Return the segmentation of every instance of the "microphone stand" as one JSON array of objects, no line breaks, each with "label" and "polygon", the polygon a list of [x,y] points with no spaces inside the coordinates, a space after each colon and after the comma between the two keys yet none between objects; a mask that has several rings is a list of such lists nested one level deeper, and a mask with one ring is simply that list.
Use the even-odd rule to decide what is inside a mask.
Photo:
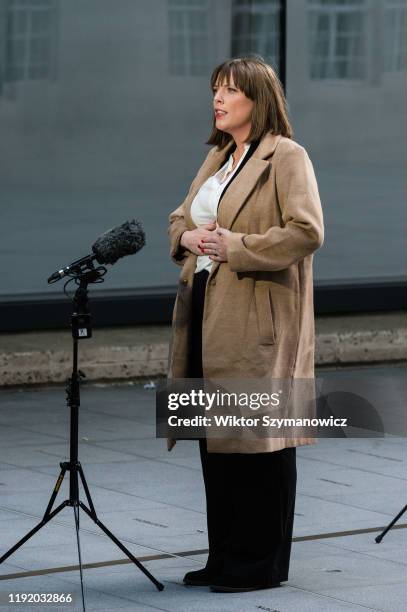
[{"label": "microphone stand", "polygon": [[[71,377],[67,381],[66,391],[67,395],[67,404],[70,409],[70,458],[68,462],[60,462],[61,471],[58,477],[42,520],[0,558],[0,564],[57,515],[62,510],[67,506],[73,507],[74,511],[80,573],[83,610],[85,610],[82,564],[79,535],[79,507],[83,510],[100,528],[154,584],[160,592],[164,587],[142,564],[111,532],[98,518],[78,455],[78,415],[80,403],[80,385],[82,374],[78,368],[78,340],[92,337],[90,314],[88,308],[88,283],[99,282],[103,274],[90,264],[90,269],[74,276],[72,278],[80,281],[74,297],[74,311],[71,317],[71,322],[73,341],[73,365]],[[66,472],[69,472],[69,497],[53,510],[52,509]],[[88,505],[81,501],[79,494],[79,477],[84,489]]]}]

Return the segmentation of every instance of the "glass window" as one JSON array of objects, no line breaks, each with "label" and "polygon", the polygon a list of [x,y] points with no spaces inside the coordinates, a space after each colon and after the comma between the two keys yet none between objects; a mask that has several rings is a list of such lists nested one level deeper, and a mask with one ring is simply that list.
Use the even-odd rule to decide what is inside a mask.
[{"label": "glass window", "polygon": [[281,0],[234,0],[232,7],[232,23],[231,56],[239,56],[252,53],[259,54],[275,68],[279,67],[280,33],[280,22]]},{"label": "glass window", "polygon": [[407,96],[407,72],[402,69],[405,45],[404,15],[407,3],[379,0],[334,1],[330,0],[298,0],[295,9],[288,2],[287,69],[287,94],[296,140],[308,150],[316,171],[324,211],[326,232],[324,245],[315,258],[315,278],[330,281],[348,279],[362,281],[375,278],[389,278],[405,275],[405,263],[407,208],[405,204],[407,191],[407,176],[405,169],[407,130],[404,101]]},{"label": "glass window", "polygon": [[366,74],[365,59],[365,45],[366,33],[364,0],[355,1],[335,0],[310,0],[308,10],[308,25],[310,68],[310,75],[312,79],[364,79]]},{"label": "glass window", "polygon": [[[120,0],[120,11],[112,0],[82,0],[78,2],[0,0],[0,136],[0,222],[3,230],[0,248],[3,275],[0,294],[60,292],[62,283],[49,287],[45,280],[54,271],[89,252],[95,239],[108,229],[134,218],[142,221],[146,234],[146,246],[136,255],[121,259],[110,269],[104,285],[93,290],[175,287],[180,269],[170,260],[167,230],[169,213],[182,202],[196,173],[210,147],[206,145],[213,119],[209,78],[214,66],[232,55],[260,53],[277,68],[279,61],[281,3],[243,0]],[[407,132],[405,119],[406,79],[406,2],[391,0],[298,0],[287,3],[287,97],[296,140],[308,150],[318,178],[326,223],[326,240],[315,260],[315,279],[390,277],[404,274],[405,232],[407,224],[405,155]],[[58,64],[58,79],[49,78]]]},{"label": "glass window", "polygon": [[170,0],[168,4],[169,46],[169,74],[185,76],[201,76],[207,74],[209,67],[209,59],[208,54],[209,50],[208,13],[208,4],[206,0],[194,0],[190,3],[183,0]]},{"label": "glass window", "polygon": [[[142,222],[146,235],[146,246],[136,255],[119,260],[109,271],[104,283],[92,290],[175,287],[180,269],[170,260],[167,230],[169,213],[184,199],[192,180],[209,149],[205,142],[209,136],[213,120],[210,75],[215,65],[230,55],[231,3],[214,0],[120,0],[82,0],[78,2],[41,2],[0,0],[0,221],[3,232],[0,247],[3,275],[0,294],[61,293],[62,282],[49,287],[46,280],[52,272],[89,253],[96,238],[108,229],[135,218]],[[58,66],[58,79],[49,79],[50,63]],[[1,82],[6,56],[8,81]]]},{"label": "glass window", "polygon": [[385,7],[385,70],[388,72],[402,72],[407,70],[407,4],[406,0],[387,0]]},{"label": "glass window", "polygon": [[53,46],[52,41],[55,35],[55,3],[51,0],[11,0],[7,3],[6,14],[6,26],[5,30],[6,36],[5,73],[5,81],[17,81],[25,79],[46,79],[51,77],[53,59],[51,55]]}]

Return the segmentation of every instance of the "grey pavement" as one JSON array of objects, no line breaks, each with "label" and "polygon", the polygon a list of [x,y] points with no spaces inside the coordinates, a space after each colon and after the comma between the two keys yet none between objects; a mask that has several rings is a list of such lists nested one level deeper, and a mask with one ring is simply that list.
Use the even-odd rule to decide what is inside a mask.
[{"label": "grey pavement", "polygon": [[[202,567],[206,560],[207,539],[204,495],[197,441],[179,441],[170,454],[164,440],[155,439],[154,409],[156,393],[139,383],[83,385],[81,397],[79,454],[99,517],[166,587],[161,593],[98,528],[83,512],[80,517],[80,534],[87,610],[109,611],[122,610],[142,611],[159,610],[175,612],[233,611],[305,612],[366,610],[401,612],[407,608],[407,512],[379,545],[373,540],[407,502],[407,444],[403,437],[321,439],[315,445],[297,448],[298,481],[293,543],[289,580],[280,588],[241,594],[219,594],[200,587],[186,587],[182,582],[184,572]],[[69,417],[63,386],[7,389],[0,392],[0,555],[40,521],[59,472],[59,462],[69,459]],[[73,510],[67,508],[0,565],[0,602],[10,593],[73,593],[75,603],[62,605],[0,604],[3,610],[81,610],[80,585]],[[390,376],[406,398],[407,365],[368,368],[370,376]],[[56,500],[61,501],[69,495],[67,476]],[[325,370],[324,376],[341,376],[345,370]]]}]

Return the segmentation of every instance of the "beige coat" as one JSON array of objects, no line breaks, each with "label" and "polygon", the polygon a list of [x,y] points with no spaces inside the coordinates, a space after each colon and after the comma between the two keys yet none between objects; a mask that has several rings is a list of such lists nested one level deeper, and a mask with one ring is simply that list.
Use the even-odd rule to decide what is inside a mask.
[{"label": "beige coat", "polygon": [[[314,341],[313,274],[312,270],[313,252],[322,245],[324,234],[322,209],[314,170],[306,150],[292,139],[268,133],[226,191],[219,205],[218,225],[233,232],[227,243],[227,262],[214,262],[207,282],[202,329],[202,362],[204,378],[314,378]],[[168,367],[168,378],[187,378],[188,331],[191,303],[191,292],[197,256],[181,247],[179,243],[182,232],[196,228],[190,212],[192,202],[201,185],[222,166],[232,145],[232,140],[222,150],[212,147],[198,172],[183,203],[169,215],[169,231],[172,259],[182,267],[172,321],[173,328]],[[208,439],[208,452],[243,453],[270,452],[286,447],[312,443],[310,438],[273,438],[252,441]]]}]

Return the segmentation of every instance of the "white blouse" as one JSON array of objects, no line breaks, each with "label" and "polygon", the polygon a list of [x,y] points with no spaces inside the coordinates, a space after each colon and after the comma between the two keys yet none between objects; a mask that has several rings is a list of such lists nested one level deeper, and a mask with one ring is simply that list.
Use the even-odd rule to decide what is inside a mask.
[{"label": "white blouse", "polygon": [[[195,197],[191,205],[191,216],[195,225],[199,226],[210,223],[217,220],[217,212],[219,199],[223,190],[230,180],[238,168],[246,154],[251,144],[246,144],[244,152],[236,166],[231,173],[231,168],[233,164],[233,155],[231,154],[227,162],[212,176],[207,179],[200,188]],[[210,272],[213,262],[208,255],[201,255],[197,257],[197,263],[195,273],[197,273],[206,268]]]}]

